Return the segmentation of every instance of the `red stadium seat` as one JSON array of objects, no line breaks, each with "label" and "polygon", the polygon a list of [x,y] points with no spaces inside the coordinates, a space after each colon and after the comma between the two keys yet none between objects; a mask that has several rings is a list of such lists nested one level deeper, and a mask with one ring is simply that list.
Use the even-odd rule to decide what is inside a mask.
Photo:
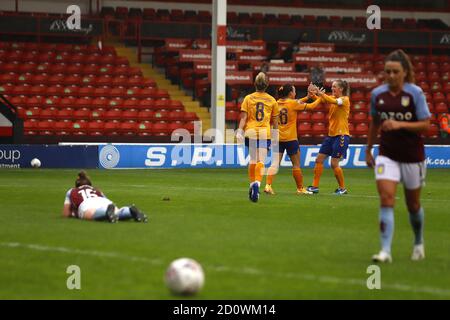
[{"label": "red stadium seat", "polygon": [[130,109],[122,112],[122,119],[127,120],[137,120],[138,118],[138,111],[135,109]]},{"label": "red stadium seat", "polygon": [[429,130],[427,131],[426,136],[430,138],[437,138],[439,135],[439,129],[438,125],[434,124],[430,124]]},{"label": "red stadium seat", "polygon": [[130,86],[128,77],[122,75],[120,76],[116,76],[112,78],[110,84],[113,86],[123,86],[127,87]]},{"label": "red stadium seat", "polygon": [[100,120],[104,118],[104,115],[106,111],[102,108],[95,108],[90,112],[89,119],[92,120]]},{"label": "red stadium seat", "polygon": [[39,116],[40,119],[54,119],[56,118],[57,110],[56,108],[44,108],[46,109],[42,109]]},{"label": "red stadium seat", "polygon": [[367,113],[363,112],[358,112],[353,115],[353,121],[358,123],[361,122],[367,122]]},{"label": "red stadium seat", "polygon": [[60,121],[56,121],[54,125],[54,130],[56,135],[60,135],[65,136],[70,134],[72,127],[72,122],[69,120],[62,120]]},{"label": "red stadium seat", "polygon": [[110,120],[117,120],[121,119],[122,113],[123,112],[119,109],[115,108],[113,109],[107,110],[104,115],[105,119]]},{"label": "red stadium seat", "polygon": [[104,132],[108,135],[113,136],[118,135],[118,131],[120,123],[118,120],[111,120],[113,121],[109,121],[105,122],[104,128]]},{"label": "red stadium seat", "polygon": [[311,118],[311,113],[306,111],[305,111],[298,113],[297,120],[300,121],[304,122],[305,121],[309,121]]},{"label": "red stadium seat", "polygon": [[48,119],[50,120],[42,120],[38,122],[37,126],[37,130],[40,135],[51,135],[54,133],[52,132],[54,129],[55,122],[56,121]]},{"label": "red stadium seat", "polygon": [[197,121],[199,119],[196,113],[194,112],[185,112],[184,115],[184,121],[188,122],[189,121]]},{"label": "red stadium seat", "polygon": [[135,134],[137,130],[137,126],[138,126],[136,121],[128,120],[129,121],[125,121],[120,124],[118,129],[121,134],[124,135],[135,135]]},{"label": "red stadium seat", "polygon": [[139,111],[137,117],[139,121],[148,121],[153,119],[154,117],[154,112],[150,110],[146,109]]},{"label": "red stadium seat", "polygon": [[[17,95],[27,95],[29,94],[32,87],[31,87],[28,85],[17,85],[13,88],[12,93],[12,94]],[[45,91],[45,87],[42,91],[43,92]]]},{"label": "red stadium seat", "polygon": [[86,120],[90,118],[90,110],[87,108],[82,108],[74,111],[72,115],[73,119],[81,119]]},{"label": "red stadium seat", "polygon": [[131,98],[124,100],[123,105],[122,103],[123,108],[129,109],[132,108],[137,108],[138,104],[139,104],[139,100],[135,98]]},{"label": "red stadium seat", "polygon": [[352,105],[352,111],[359,112],[367,112],[368,110],[368,108],[367,104],[363,101],[358,101]]},{"label": "red stadium seat", "polygon": [[27,108],[34,107],[41,107],[41,105],[42,97],[38,96],[32,96],[30,97],[29,97],[24,101]]},{"label": "red stadium seat", "polygon": [[55,107],[59,106],[60,100],[60,98],[58,97],[53,97],[49,96],[49,97],[44,98],[42,102],[44,106],[49,107]]},{"label": "red stadium seat", "polygon": [[311,116],[311,120],[314,122],[321,122],[325,121],[326,118],[325,113],[321,112],[313,112]]},{"label": "red stadium seat", "polygon": [[441,102],[435,105],[435,107],[434,112],[439,113],[448,113],[449,111],[446,103],[445,102]]},{"label": "red stadium seat", "polygon": [[[102,97],[99,97],[92,100],[91,107],[95,108],[99,108],[106,107],[108,100]],[[94,89],[94,93],[96,93],[95,91]]]},{"label": "red stadium seat", "polygon": [[113,97],[121,97],[125,95],[125,89],[123,88],[113,88],[110,93],[110,96]]},{"label": "red stadium seat", "polygon": [[362,137],[367,137],[368,131],[368,125],[365,123],[360,123],[356,125],[354,132],[357,136]]},{"label": "red stadium seat", "polygon": [[328,131],[326,125],[323,123],[314,123],[314,125],[312,127],[312,134],[315,136],[320,137],[324,137],[327,133]]},{"label": "red stadium seat", "polygon": [[312,127],[310,123],[308,122],[303,122],[298,125],[298,136],[304,137],[306,136],[310,136],[312,133]]},{"label": "red stadium seat", "polygon": [[159,136],[167,136],[170,134],[170,130],[167,124],[167,123],[162,122],[158,122],[153,124],[153,129],[154,135]]},{"label": "red stadium seat", "polygon": [[169,112],[167,111],[156,111],[154,114],[154,116],[156,120],[160,120],[164,121],[169,120]]},{"label": "red stadium seat", "polygon": [[95,97],[99,97],[103,98],[108,96],[111,89],[112,88],[108,87],[104,86],[105,87],[101,87],[93,88],[92,94],[91,95]]},{"label": "red stadium seat", "polygon": [[83,120],[79,120],[72,123],[72,133],[75,135],[79,136],[83,136],[87,135],[87,128],[88,122]]},{"label": "red stadium seat", "polygon": [[153,126],[151,122],[145,121],[141,121],[143,122],[138,123],[137,128],[137,132],[139,136],[147,136],[152,135],[153,131]]},{"label": "red stadium seat", "polygon": [[168,103],[166,107],[171,110],[184,110],[184,106],[181,101],[175,100],[168,100]]},{"label": "red stadium seat", "polygon": [[94,88],[92,87],[82,87],[78,89],[78,95],[82,97],[87,97],[92,96],[94,92]]},{"label": "red stadium seat", "polygon": [[[64,87],[63,87],[59,85],[53,85],[55,86],[50,86],[46,88],[45,94],[48,96],[62,96],[64,93]],[[59,100],[55,100],[54,105],[55,103],[55,105],[59,103]]]},{"label": "red stadium seat", "polygon": [[18,71],[18,72],[23,74],[30,73],[34,73],[37,67],[36,63],[31,60],[31,62],[28,62],[23,64],[19,66]]},{"label": "red stadium seat", "polygon": [[91,106],[92,100],[91,98],[87,97],[82,97],[84,98],[79,98],[75,100],[75,102],[73,106],[78,109],[85,108],[89,108]]},{"label": "red stadium seat", "polygon": [[183,111],[170,111],[168,115],[168,119],[171,121],[182,121],[186,118],[184,118],[185,112]]},{"label": "red stadium seat", "polygon": [[440,92],[436,92],[434,93],[433,94],[433,100],[434,104],[440,103],[441,102],[445,102],[445,96]]},{"label": "red stadium seat", "polygon": [[38,119],[40,116],[41,108],[39,107],[30,107],[26,109],[23,110],[25,110],[23,113],[24,119]]},{"label": "red stadium seat", "polygon": [[74,109],[70,108],[63,108],[65,109],[58,110],[55,115],[54,114],[55,119],[72,119],[72,114],[73,116]]},{"label": "red stadium seat", "polygon": [[226,110],[225,116],[225,120],[230,121],[237,121],[240,115],[240,113],[234,110]]},{"label": "red stadium seat", "polygon": [[155,100],[151,99],[141,99],[139,103],[139,108],[142,109],[156,109],[155,102]]},{"label": "red stadium seat", "polygon": [[103,135],[105,124],[102,120],[96,120],[94,121],[90,121],[87,126],[87,130],[90,136],[99,136]]}]

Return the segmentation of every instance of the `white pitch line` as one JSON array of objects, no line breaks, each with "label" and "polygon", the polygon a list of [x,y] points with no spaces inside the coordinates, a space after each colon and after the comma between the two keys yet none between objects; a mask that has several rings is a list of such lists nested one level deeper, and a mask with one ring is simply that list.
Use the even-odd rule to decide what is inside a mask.
[{"label": "white pitch line", "polygon": [[[236,269],[226,266],[205,266],[205,269],[212,270],[216,272],[234,273],[252,276],[260,276],[286,278],[317,282],[329,284],[353,285],[358,286],[362,289],[366,288],[366,280],[350,278],[342,278],[324,275],[320,276],[310,274],[292,273],[283,273],[269,272],[254,268],[248,267],[240,269]],[[165,263],[159,259],[152,259],[141,257],[125,255],[115,252],[108,252],[93,250],[84,250],[61,247],[53,247],[37,244],[26,244],[15,242],[1,242],[0,246],[8,248],[21,248],[39,251],[43,251],[60,253],[84,255],[102,258],[112,258],[130,261],[146,263],[157,266],[161,266]],[[428,287],[417,287],[395,283],[389,284],[382,284],[382,289],[429,294],[446,297],[450,297],[450,290],[440,288]]]}]

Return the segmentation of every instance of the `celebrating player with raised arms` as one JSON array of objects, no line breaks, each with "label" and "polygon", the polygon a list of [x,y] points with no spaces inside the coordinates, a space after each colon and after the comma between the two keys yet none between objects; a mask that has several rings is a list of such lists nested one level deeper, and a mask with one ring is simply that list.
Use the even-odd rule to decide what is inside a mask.
[{"label": "celebrating player with raised arms", "polygon": [[350,90],[348,83],[342,80],[337,80],[332,83],[332,96],[325,94],[316,87],[315,92],[322,100],[322,102],[329,104],[329,125],[328,136],[324,139],[315,162],[313,184],[306,189],[314,193],[319,193],[319,184],[323,169],[323,163],[328,156],[331,156],[331,165],[338,183],[338,187],[334,193],[338,195],[347,194],[347,189],[345,188],[343,171],[338,162],[346,158],[349,141],[349,125],[348,120],[350,112],[350,102],[349,98]]},{"label": "celebrating player with raised arms", "polygon": [[[264,172],[265,160],[273,139],[274,144],[277,144],[278,136],[278,117],[279,113],[277,101],[270,95],[265,92],[269,85],[267,75],[261,71],[256,77],[254,84],[257,91],[246,96],[241,105],[241,113],[239,127],[236,136],[239,143],[243,142],[245,137],[245,145],[249,148],[250,160],[248,170],[248,174],[250,182],[249,199],[253,202],[257,202],[259,198],[259,190]],[[273,124],[273,130],[271,130],[271,121]]]},{"label": "celebrating player with raised arms", "polygon": [[[376,183],[380,199],[379,218],[382,250],[371,258],[376,262],[392,262],[391,245],[394,228],[394,206],[397,186],[399,182],[403,183],[406,202],[409,213],[410,222],[415,236],[411,260],[419,260],[425,258],[423,239],[424,210],[420,203],[420,194],[425,178],[425,158],[424,145],[421,134],[428,130],[431,116],[422,89],[414,84],[414,73],[409,57],[401,50],[397,50],[386,56],[384,70],[387,83],[373,89],[371,97],[371,111],[372,119],[370,125],[366,153],[366,161],[369,166],[375,166]],[[380,128],[381,130],[379,153],[375,161],[370,151]]]},{"label": "celebrating player with raised arms", "polygon": [[99,190],[93,187],[90,179],[84,171],[81,171],[78,176],[75,182],[75,188],[72,188],[67,191],[64,203],[63,212],[63,217],[72,217],[80,219],[93,220],[99,221],[106,220],[112,223],[122,220],[134,219],[137,222],[147,222],[147,216],[134,206],[118,208]]},{"label": "celebrating player with raised arms", "polygon": [[[277,100],[280,112],[279,117],[279,153],[273,155],[272,165],[268,170],[264,192],[267,194],[275,194],[272,186],[274,177],[278,169],[285,150],[286,151],[293,165],[292,174],[297,186],[297,194],[312,194],[303,187],[303,177],[300,165],[300,152],[297,134],[297,112],[309,109],[313,109],[322,101],[308,91],[308,96],[300,99],[296,100],[296,88],[290,84],[282,85],[278,90],[278,95],[279,99]],[[306,103],[307,100],[313,96],[317,99],[312,103]]]}]

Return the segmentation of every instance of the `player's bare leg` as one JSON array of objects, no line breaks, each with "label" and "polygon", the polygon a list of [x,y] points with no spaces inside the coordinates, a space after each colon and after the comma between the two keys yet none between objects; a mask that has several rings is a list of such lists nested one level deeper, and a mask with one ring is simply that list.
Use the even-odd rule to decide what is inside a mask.
[{"label": "player's bare leg", "polygon": [[411,259],[415,261],[421,260],[425,258],[423,235],[424,215],[424,211],[422,207],[420,202],[420,198],[421,188],[413,190],[409,190],[405,188],[404,190],[406,203],[409,213],[410,223],[414,233],[414,245],[412,254]]},{"label": "player's bare leg", "polygon": [[379,253],[372,256],[372,260],[375,262],[392,262],[391,251],[391,247],[394,230],[394,214],[395,196],[398,183],[396,181],[386,180],[377,180],[377,187],[380,198],[379,224],[380,230],[381,250]]}]

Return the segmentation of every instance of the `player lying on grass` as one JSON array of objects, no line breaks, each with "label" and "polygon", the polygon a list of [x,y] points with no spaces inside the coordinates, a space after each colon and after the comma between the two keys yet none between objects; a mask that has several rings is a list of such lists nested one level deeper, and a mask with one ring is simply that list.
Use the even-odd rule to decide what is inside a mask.
[{"label": "player lying on grass", "polygon": [[147,222],[148,219],[146,215],[133,205],[128,207],[117,208],[99,189],[93,187],[90,179],[84,171],[81,171],[78,176],[75,182],[75,188],[72,188],[67,191],[64,203],[63,212],[63,216],[68,218],[72,217],[80,219],[102,221],[107,221],[114,223],[120,220],[126,220],[133,219],[137,222]]},{"label": "player lying on grass", "polygon": [[[300,152],[297,134],[297,113],[306,110],[313,109],[322,101],[309,91],[306,97],[296,100],[296,87],[290,84],[286,84],[278,88],[278,92],[279,120],[278,124],[279,134],[279,152],[273,156],[273,162],[267,173],[266,185],[264,191],[267,194],[275,194],[272,186],[273,180],[283,156],[285,149],[293,165],[292,174],[297,186],[297,194],[313,194],[304,188],[303,183],[303,176],[300,167]],[[305,103],[310,98],[317,99],[312,103]]]},{"label": "player lying on grass", "polygon": [[332,94],[331,96],[324,93],[317,88],[313,89],[313,93],[317,94],[322,100],[322,102],[329,104],[329,115],[328,113],[329,125],[328,135],[323,141],[321,146],[315,163],[313,184],[306,189],[314,193],[319,193],[319,183],[323,170],[323,164],[327,157],[331,155],[331,165],[338,183],[338,187],[333,194],[340,195],[348,193],[345,187],[343,169],[338,165],[341,160],[346,158],[347,151],[349,143],[349,124],[348,120],[350,111],[350,99],[349,101],[350,89],[348,83],[342,80],[337,80],[332,83]]}]

